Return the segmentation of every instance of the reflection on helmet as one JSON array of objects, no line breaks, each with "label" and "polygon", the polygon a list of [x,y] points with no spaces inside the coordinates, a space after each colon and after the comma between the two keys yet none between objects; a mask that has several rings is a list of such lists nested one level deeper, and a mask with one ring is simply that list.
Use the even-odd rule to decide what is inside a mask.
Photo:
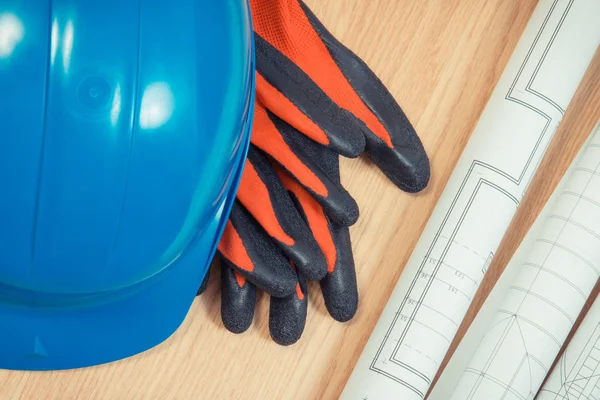
[{"label": "reflection on helmet", "polygon": [[0,4],[0,176],[0,322],[0,369],[58,369],[82,367],[113,361],[147,350],[169,337],[184,320],[213,255],[234,198],[249,140],[254,92],[253,45],[249,11],[245,0],[229,0],[209,3],[199,0],[182,0],[175,8],[167,2],[144,0],[134,2],[82,0],[77,2],[47,1],[24,5],[20,1]]}]

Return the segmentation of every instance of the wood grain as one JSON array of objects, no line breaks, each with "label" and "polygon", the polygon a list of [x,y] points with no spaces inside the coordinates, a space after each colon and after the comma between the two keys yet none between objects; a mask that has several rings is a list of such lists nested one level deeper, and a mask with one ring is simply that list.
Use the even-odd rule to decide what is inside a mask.
[{"label": "wood grain", "polygon": [[[333,321],[327,314],[317,285],[310,285],[309,317],[303,338],[293,347],[279,347],[268,336],[268,297],[260,296],[255,324],[244,335],[233,335],[224,329],[220,320],[218,279],[214,279],[205,295],[197,299],[182,327],[166,342],[136,357],[106,365],[73,371],[35,373],[0,371],[0,399],[249,399],[332,399],[339,395],[449,177],[537,2],[533,0],[422,0],[305,0],[316,14],[332,32],[366,61],[389,88],[417,129],[431,158],[433,175],[429,189],[417,195],[409,195],[398,190],[367,160],[342,160],[343,182],[361,207],[361,218],[351,231],[361,297],[359,311],[351,323],[341,324]],[[568,157],[555,157],[552,166],[555,171],[566,168]],[[582,132],[565,135],[566,146],[574,146]],[[510,243],[520,236],[512,233],[503,248],[510,250]],[[530,213],[539,208],[539,202],[529,201]],[[588,109],[591,105],[579,103],[577,107]]]}]

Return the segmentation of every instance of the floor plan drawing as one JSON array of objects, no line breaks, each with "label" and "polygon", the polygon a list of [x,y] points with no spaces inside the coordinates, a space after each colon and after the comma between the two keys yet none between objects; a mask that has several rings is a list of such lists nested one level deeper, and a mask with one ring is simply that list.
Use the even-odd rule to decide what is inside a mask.
[{"label": "floor plan drawing", "polygon": [[557,363],[536,398],[538,400],[600,400],[600,299],[597,298]]},{"label": "floor plan drawing", "polygon": [[[549,389],[543,390],[537,398],[542,399],[546,398],[572,400],[588,399],[595,400],[600,400],[600,373],[599,369],[600,363],[600,326],[597,325],[595,330],[590,338],[588,345],[582,352],[576,366],[575,365],[562,382],[558,391],[553,392]],[[560,365],[559,368],[566,369],[566,365]]]},{"label": "floor plan drawing", "polygon": [[357,365],[346,386],[342,399],[358,399],[367,396],[371,399],[397,397],[410,400],[424,398],[456,332],[518,207],[520,201],[600,41],[600,30],[591,14],[600,12],[600,2],[593,0],[546,0],[540,2],[444,191]]},{"label": "floor plan drawing", "polygon": [[[572,171],[565,188],[558,198],[553,210],[545,222],[543,231],[533,245],[517,279],[510,288],[493,321],[454,392],[452,399],[468,400],[519,399],[534,399],[581,310],[600,275],[600,129],[586,147],[578,164]],[[585,360],[575,373],[574,380],[592,376],[598,366],[593,357]],[[568,390],[578,391],[576,384]]]}]

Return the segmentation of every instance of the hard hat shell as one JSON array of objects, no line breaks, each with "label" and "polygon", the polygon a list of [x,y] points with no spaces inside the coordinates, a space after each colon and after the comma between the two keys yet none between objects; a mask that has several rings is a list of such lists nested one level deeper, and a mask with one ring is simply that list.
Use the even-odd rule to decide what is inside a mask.
[{"label": "hard hat shell", "polygon": [[116,0],[36,1],[0,0],[0,368],[34,370],[78,368],[114,361],[147,350],[168,338],[183,322],[213,256],[234,199],[248,147],[254,100],[254,50],[249,8],[245,0],[180,0],[176,5],[162,0],[120,1]]}]

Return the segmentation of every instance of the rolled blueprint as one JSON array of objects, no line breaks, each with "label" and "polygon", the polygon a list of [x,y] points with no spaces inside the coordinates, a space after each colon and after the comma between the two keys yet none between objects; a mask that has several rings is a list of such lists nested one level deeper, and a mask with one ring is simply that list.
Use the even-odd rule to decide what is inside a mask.
[{"label": "rolled blueprint", "polygon": [[584,320],[570,342],[550,376],[535,400],[596,400],[600,399],[600,298],[597,298]]},{"label": "rolled blueprint", "polygon": [[564,182],[548,203],[549,210],[540,222],[543,226],[527,250],[527,255],[519,267],[519,273],[504,295],[500,305],[496,310],[450,398],[454,400],[492,400],[533,399],[536,395],[581,311],[600,274],[600,129],[595,129],[578,158],[565,174]]},{"label": "rolled blueprint", "polygon": [[[568,187],[573,184],[574,176],[584,157],[593,156],[593,145],[590,153],[590,144],[598,140],[597,134],[590,134],[539,214],[511,258],[503,272],[487,297],[483,305],[470,325],[468,330],[459,344],[431,392],[426,400],[447,400],[451,397],[478,350],[485,337],[494,323],[494,319],[504,304],[509,292],[513,290],[523,268],[531,260],[532,252],[539,238],[543,238],[546,229],[547,221],[553,219],[559,204]],[[513,352],[511,348],[511,354],[518,358],[518,352]],[[596,132],[599,127],[591,131]],[[594,284],[594,278],[590,283]],[[577,306],[574,312],[577,313]],[[585,295],[587,289],[583,291]]]},{"label": "rolled blueprint", "polygon": [[600,42],[600,0],[540,0],[455,169],[369,340],[342,393],[341,399],[388,399],[419,400],[424,398],[487,270],[533,175]]},{"label": "rolled blueprint", "polygon": [[[570,400],[585,399],[596,400],[600,399],[600,296],[594,302],[563,354],[536,398],[538,400]],[[595,232],[598,238],[596,245],[599,252],[600,249],[600,215],[598,215],[595,226]],[[600,193],[596,193],[596,200],[600,206]],[[596,135],[600,136],[600,130]],[[600,148],[596,151],[600,153]]]}]

